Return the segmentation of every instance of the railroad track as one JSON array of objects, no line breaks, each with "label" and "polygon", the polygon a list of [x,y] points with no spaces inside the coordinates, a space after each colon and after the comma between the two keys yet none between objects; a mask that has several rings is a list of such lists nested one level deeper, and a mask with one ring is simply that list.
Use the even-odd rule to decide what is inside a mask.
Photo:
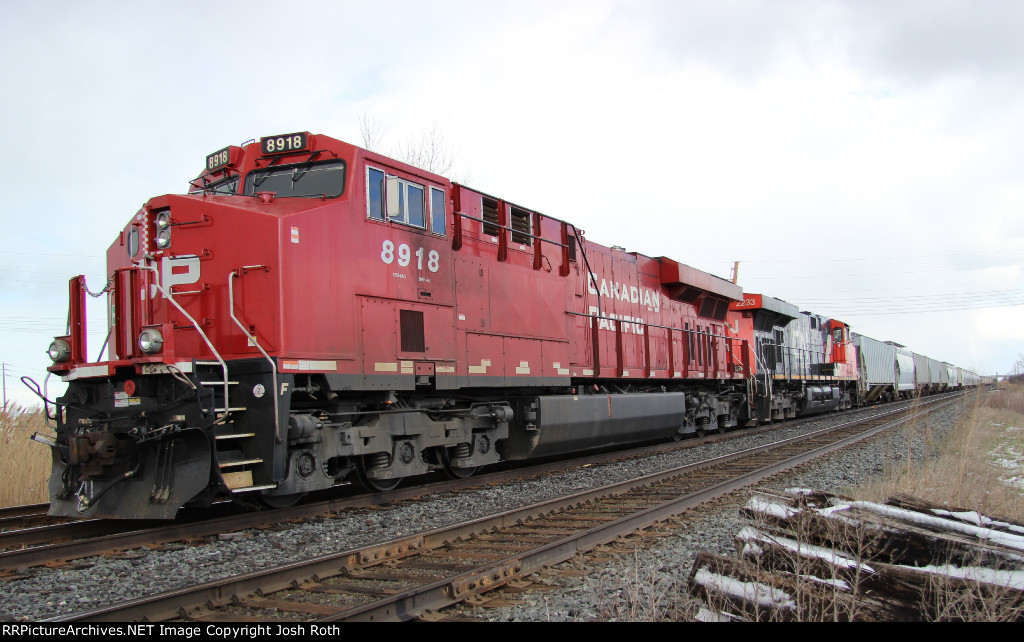
[{"label": "railroad track", "polygon": [[[0,573],[46,564],[50,565],[91,556],[180,541],[195,540],[231,532],[310,518],[342,511],[416,499],[431,494],[450,492],[532,476],[551,474],[569,468],[599,464],[690,448],[776,430],[797,428],[803,423],[820,420],[821,415],[747,429],[743,429],[679,443],[666,443],[576,457],[570,460],[555,460],[515,467],[462,480],[435,481],[383,493],[363,493],[307,503],[289,508],[249,512],[224,510],[213,518],[186,512],[172,523],[156,520],[72,520],[44,515],[45,504],[15,507],[0,513],[0,520],[9,516],[12,526],[0,532]],[[913,406],[909,401],[898,405],[884,407],[881,417]],[[879,407],[869,407],[843,417],[878,412]],[[35,520],[15,528],[18,519]]]},{"label": "railroad track", "polygon": [[70,518],[53,517],[48,515],[49,504],[41,503],[0,508],[0,532],[34,527],[57,523],[70,520]]},{"label": "railroad track", "polygon": [[105,608],[58,618],[53,621],[160,620],[179,618],[201,621],[234,620],[371,621],[412,619],[495,588],[521,582],[532,573],[659,522],[695,506],[913,419],[921,411],[932,411],[957,402],[956,398],[939,400],[917,407],[859,420],[701,462],[456,525],[350,551],[148,597]]}]

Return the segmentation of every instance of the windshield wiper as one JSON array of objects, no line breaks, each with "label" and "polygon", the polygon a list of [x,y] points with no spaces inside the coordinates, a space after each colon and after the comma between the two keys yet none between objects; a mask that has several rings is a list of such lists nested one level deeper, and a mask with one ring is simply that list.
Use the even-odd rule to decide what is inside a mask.
[{"label": "windshield wiper", "polygon": [[[273,171],[264,171],[266,172],[258,176],[254,177],[253,186],[254,188],[259,186],[263,182],[273,174]],[[279,156],[272,159],[270,163],[267,166],[266,170],[268,170],[273,167],[276,163],[280,161],[282,157]]]},{"label": "windshield wiper", "polygon": [[293,184],[298,181],[301,177],[311,169],[312,164],[321,153],[321,151],[314,151],[302,167],[296,167],[292,179]]}]

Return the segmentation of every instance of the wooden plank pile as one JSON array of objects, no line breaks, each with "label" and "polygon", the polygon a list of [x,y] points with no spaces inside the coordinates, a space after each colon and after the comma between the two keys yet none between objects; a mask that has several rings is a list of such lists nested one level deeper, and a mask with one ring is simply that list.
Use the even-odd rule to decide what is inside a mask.
[{"label": "wooden plank pile", "polygon": [[897,496],[880,505],[816,491],[794,489],[784,495],[754,494],[741,513],[751,523],[736,534],[738,556],[733,558],[700,553],[689,576],[689,592],[704,602],[699,618],[710,620],[794,621],[959,621],[1024,620],[1024,524],[1006,519],[993,519],[972,511],[941,508],[909,496]]}]

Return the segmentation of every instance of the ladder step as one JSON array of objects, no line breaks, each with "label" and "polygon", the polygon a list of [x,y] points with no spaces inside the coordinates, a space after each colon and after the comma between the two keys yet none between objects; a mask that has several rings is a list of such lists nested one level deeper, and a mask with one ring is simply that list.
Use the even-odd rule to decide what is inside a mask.
[{"label": "ladder step", "polygon": [[221,469],[260,463],[264,461],[260,458],[250,458],[246,459],[231,460],[229,459],[218,462]]},{"label": "ladder step", "polygon": [[218,413],[227,412],[238,412],[245,411],[247,407],[231,407],[226,410],[221,407],[213,409]]},{"label": "ladder step", "polygon": [[276,484],[269,484],[267,485],[258,485],[236,488],[231,489],[231,493],[238,493],[255,491],[276,488]]},{"label": "ladder step", "polygon": [[234,434],[215,435],[215,440],[224,440],[233,439],[254,437],[256,433],[236,433]]},{"label": "ladder step", "polygon": [[[199,384],[203,386],[223,386],[225,382],[223,381],[200,381]],[[227,384],[230,385],[236,385],[239,383],[236,381],[228,381]]]}]

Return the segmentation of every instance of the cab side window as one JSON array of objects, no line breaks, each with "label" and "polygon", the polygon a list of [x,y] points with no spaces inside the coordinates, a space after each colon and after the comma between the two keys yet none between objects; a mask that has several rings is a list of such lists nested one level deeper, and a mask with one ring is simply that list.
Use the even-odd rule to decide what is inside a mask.
[{"label": "cab side window", "polygon": [[444,191],[437,188],[431,187],[430,191],[431,195],[431,231],[436,234],[444,235],[446,229],[445,206],[445,198]]},{"label": "cab side window", "polygon": [[[427,187],[393,175],[389,175],[383,170],[367,166],[367,218],[379,221],[389,221],[423,229],[428,229],[433,233],[443,235],[446,227],[444,190],[430,186],[430,202],[427,202]],[[387,215],[389,199],[397,199],[397,203],[391,203],[391,209],[398,212],[392,216]]]},{"label": "cab side window", "polygon": [[375,168],[367,168],[367,191],[368,213],[369,218],[382,221],[385,220],[384,197],[384,187],[385,173]]}]

